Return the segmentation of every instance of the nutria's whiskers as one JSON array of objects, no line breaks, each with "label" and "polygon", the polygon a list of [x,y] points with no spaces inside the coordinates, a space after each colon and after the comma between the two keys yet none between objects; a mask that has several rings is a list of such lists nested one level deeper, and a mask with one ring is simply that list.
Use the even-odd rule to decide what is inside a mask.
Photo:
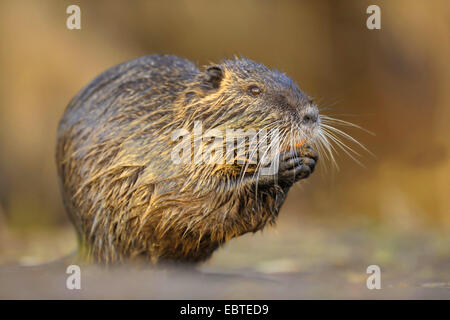
[{"label": "nutria's whiskers", "polygon": [[336,126],[343,126],[356,128],[373,135],[373,133],[356,124],[343,120],[324,115],[320,115],[319,127],[316,146],[320,154],[327,158],[338,170],[338,166],[334,154],[339,153],[335,146],[336,146],[341,150],[360,166],[364,167],[360,160],[356,159],[362,155],[342,140],[347,140],[350,142],[355,144],[366,152],[373,156],[373,154],[363,144],[347,133],[335,127]]}]

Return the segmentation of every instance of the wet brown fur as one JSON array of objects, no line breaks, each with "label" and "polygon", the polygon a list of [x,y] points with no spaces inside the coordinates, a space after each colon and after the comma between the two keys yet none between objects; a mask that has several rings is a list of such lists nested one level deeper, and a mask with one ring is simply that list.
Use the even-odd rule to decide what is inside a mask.
[{"label": "wet brown fur", "polygon": [[[292,183],[282,181],[260,184],[254,174],[256,169],[250,166],[241,180],[242,165],[232,164],[172,164],[170,156],[174,143],[171,139],[171,132],[178,127],[192,131],[194,121],[202,120],[204,132],[208,128],[269,128],[277,127],[288,135],[295,133],[289,141],[312,137],[313,129],[300,125],[304,111],[315,107],[290,79],[283,74],[243,58],[228,60],[201,71],[190,61],[171,56],[152,55],[130,61],[110,69],[95,79],[70,102],[60,123],[58,134],[56,158],[64,204],[80,236],[80,256],[93,262],[116,263],[131,259],[141,259],[155,263],[166,261],[197,262],[205,260],[221,245],[230,239],[248,232],[255,232],[273,223]],[[265,94],[264,98],[255,99],[247,93],[247,86],[257,84]]]}]

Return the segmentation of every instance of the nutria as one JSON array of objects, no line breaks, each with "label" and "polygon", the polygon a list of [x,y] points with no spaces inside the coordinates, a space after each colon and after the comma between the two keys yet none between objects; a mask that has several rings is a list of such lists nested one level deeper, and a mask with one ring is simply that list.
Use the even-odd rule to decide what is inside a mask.
[{"label": "nutria", "polygon": [[[316,104],[286,75],[245,58],[238,57],[207,66],[201,70],[190,61],[173,56],[163,55],[150,55],[126,62],[108,70],[93,80],[71,100],[59,124],[56,158],[64,204],[79,236],[81,258],[100,263],[114,263],[142,259],[155,263],[171,261],[193,263],[206,260],[220,246],[228,240],[249,232],[255,232],[274,222],[291,186],[312,173],[318,158],[316,151],[321,139],[321,121]],[[262,166],[246,162],[221,163],[173,162],[171,156],[176,141],[171,138],[174,130],[182,128],[192,132],[195,123],[200,121],[204,129],[253,129],[257,131],[277,129],[280,134],[278,171],[271,175],[261,175],[258,171]],[[204,147],[207,141],[200,140]],[[232,157],[237,157],[233,150]]]}]

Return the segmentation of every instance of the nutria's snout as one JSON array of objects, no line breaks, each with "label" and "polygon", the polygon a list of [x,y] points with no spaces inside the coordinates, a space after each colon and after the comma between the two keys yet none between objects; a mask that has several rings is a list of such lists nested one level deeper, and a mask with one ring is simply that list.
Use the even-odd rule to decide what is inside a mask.
[{"label": "nutria's snout", "polygon": [[309,126],[313,126],[317,124],[318,118],[318,112],[317,107],[310,107],[310,106],[306,108],[306,109],[301,115],[301,121],[302,125]]},{"label": "nutria's snout", "polygon": [[299,120],[300,126],[304,129],[311,131],[309,130],[314,130],[318,127],[319,123],[320,120],[318,107],[313,103],[308,103],[308,104],[300,109],[299,114]]}]

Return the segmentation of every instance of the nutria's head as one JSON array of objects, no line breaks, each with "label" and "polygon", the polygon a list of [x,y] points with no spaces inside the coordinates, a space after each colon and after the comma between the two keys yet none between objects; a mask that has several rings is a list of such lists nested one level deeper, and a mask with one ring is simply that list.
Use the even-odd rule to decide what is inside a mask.
[{"label": "nutria's head", "polygon": [[205,67],[203,71],[197,75],[195,83],[184,92],[182,106],[184,123],[185,127],[192,127],[192,122],[201,120],[204,130],[212,128],[224,130],[229,129],[264,131],[266,133],[273,134],[275,130],[279,141],[276,147],[280,150],[297,149],[300,145],[307,144],[315,146],[320,140],[320,128],[321,121],[317,105],[285,74],[275,70],[270,70],[265,66],[245,58],[236,58],[229,60],[225,60],[220,64],[213,64]]}]

